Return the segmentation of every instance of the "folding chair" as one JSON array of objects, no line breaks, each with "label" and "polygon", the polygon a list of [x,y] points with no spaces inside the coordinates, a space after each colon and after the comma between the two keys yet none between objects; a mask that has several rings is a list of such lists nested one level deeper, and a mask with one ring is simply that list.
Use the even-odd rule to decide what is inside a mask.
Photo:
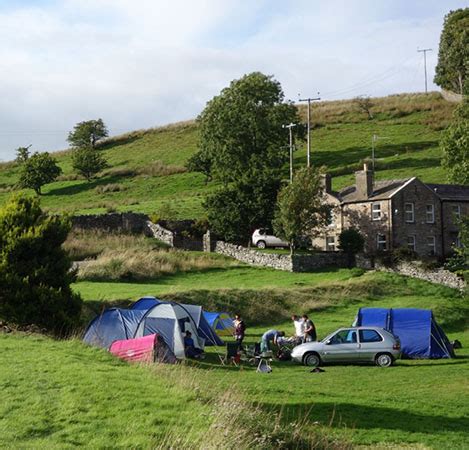
[{"label": "folding chair", "polygon": [[226,345],[226,354],[223,356],[219,355],[221,363],[221,364],[225,365],[229,363],[233,363],[237,367],[240,361],[239,347],[238,343],[234,342],[227,342]]}]

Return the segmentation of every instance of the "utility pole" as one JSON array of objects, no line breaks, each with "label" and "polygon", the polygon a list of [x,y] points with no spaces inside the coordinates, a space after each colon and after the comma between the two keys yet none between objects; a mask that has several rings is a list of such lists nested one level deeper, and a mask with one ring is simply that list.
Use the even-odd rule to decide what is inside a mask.
[{"label": "utility pole", "polygon": [[[311,142],[310,133],[310,116],[311,102],[314,101],[318,101],[321,99],[318,97],[316,98],[305,98],[303,99],[299,98],[299,102],[307,102],[308,104],[307,117],[307,167],[310,167]],[[300,97],[300,94],[297,95]],[[318,94],[319,96],[319,91]]]},{"label": "utility pole", "polygon": [[296,126],[297,126],[297,124],[291,123],[287,125],[283,125],[282,128],[286,128],[289,129],[289,142],[290,162],[290,183],[292,183],[293,177],[293,143],[292,128]]},{"label": "utility pole", "polygon": [[424,55],[424,63],[425,81],[425,93],[427,93],[428,92],[427,87],[427,77],[426,60],[426,52],[431,51],[433,50],[431,48],[427,48],[425,49],[417,49],[417,52],[423,53]]}]

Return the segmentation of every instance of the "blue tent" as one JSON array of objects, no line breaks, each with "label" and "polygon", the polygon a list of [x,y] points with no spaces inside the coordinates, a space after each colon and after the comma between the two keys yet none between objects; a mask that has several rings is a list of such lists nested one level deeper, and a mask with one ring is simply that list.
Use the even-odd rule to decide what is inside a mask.
[{"label": "blue tent", "polygon": [[[207,321],[205,317],[205,313],[201,307],[197,305],[179,304],[178,305],[184,309],[191,317],[194,321],[197,327],[197,332],[199,336],[205,339],[205,345],[210,346],[214,345],[219,346],[225,345],[224,343]],[[148,296],[140,299],[133,304],[131,308],[133,310],[147,310],[161,303],[172,303],[170,302],[164,302],[152,296]]]},{"label": "blue tent", "polygon": [[431,310],[413,309],[360,308],[355,321],[356,326],[375,326],[387,329],[400,339],[403,357],[414,359],[421,358],[450,358],[454,356],[450,342],[441,328],[437,323]]},{"label": "blue tent", "polygon": [[213,312],[204,311],[203,313],[206,320],[214,331],[219,335],[228,336],[233,334],[234,330],[233,319],[227,313]]}]

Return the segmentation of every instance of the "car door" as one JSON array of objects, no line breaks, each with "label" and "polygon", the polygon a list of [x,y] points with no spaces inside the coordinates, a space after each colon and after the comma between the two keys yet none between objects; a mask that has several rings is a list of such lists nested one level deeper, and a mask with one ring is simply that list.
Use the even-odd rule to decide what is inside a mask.
[{"label": "car door", "polygon": [[360,352],[360,361],[373,361],[377,353],[383,349],[383,338],[376,330],[370,329],[359,329]]},{"label": "car door", "polygon": [[326,362],[354,362],[359,360],[359,345],[357,337],[357,331],[354,329],[341,329],[325,342],[323,360]]}]

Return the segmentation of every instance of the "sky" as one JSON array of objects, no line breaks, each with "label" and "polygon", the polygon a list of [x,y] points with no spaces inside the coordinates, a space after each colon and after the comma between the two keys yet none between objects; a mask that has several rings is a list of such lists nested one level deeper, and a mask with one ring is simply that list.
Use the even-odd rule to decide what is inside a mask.
[{"label": "sky", "polygon": [[282,84],[286,99],[297,100],[299,95],[334,100],[362,95],[377,96],[424,90],[423,54],[417,52],[417,48],[433,48],[427,55],[429,90],[438,89],[432,82],[437,59],[439,39],[445,14],[452,10],[468,6],[467,1],[451,0],[85,0],[0,0],[0,161],[14,159],[16,147],[31,145],[33,151],[52,151],[67,148],[67,133],[80,121],[102,118],[112,135],[194,118],[202,111],[206,103],[233,80],[255,70],[272,75]]}]

